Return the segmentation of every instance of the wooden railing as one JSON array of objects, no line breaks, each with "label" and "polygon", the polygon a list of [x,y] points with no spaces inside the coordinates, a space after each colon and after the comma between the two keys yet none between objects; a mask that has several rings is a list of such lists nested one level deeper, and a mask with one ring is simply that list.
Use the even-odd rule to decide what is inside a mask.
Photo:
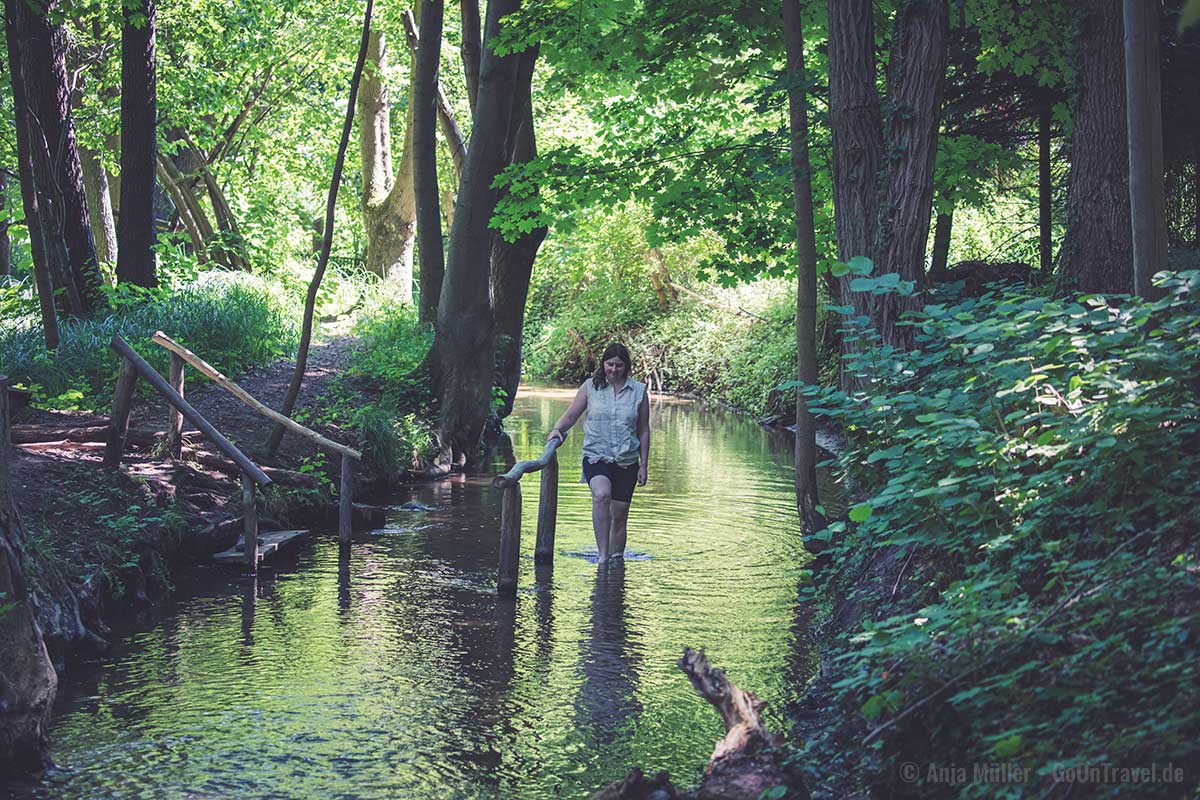
[{"label": "wooden railing", "polygon": [[271,484],[271,478],[184,399],[184,366],[188,363],[262,415],[342,456],[339,498],[339,538],[344,542],[350,541],[352,514],[354,461],[361,461],[361,453],[324,437],[264,405],[197,355],[159,331],[151,339],[170,352],[170,381],[166,380],[119,336],[112,338],[111,349],[123,358],[116,388],[104,461],[106,466],[117,467],[123,455],[137,377],[143,378],[168,401],[166,440],[168,454],[177,459],[182,455],[182,423],[185,418],[241,470],[244,539],[247,571],[257,572],[258,552],[258,531],[256,505],[256,488]]},{"label": "wooden railing", "polygon": [[535,564],[552,564],[556,523],[558,479],[558,464],[556,451],[562,442],[560,438],[547,443],[539,459],[518,462],[507,472],[493,479],[493,486],[502,489],[500,559],[497,591],[503,595],[515,595],[517,584],[521,528],[521,499],[520,480],[523,475],[538,471],[542,471],[540,487],[535,552]]}]

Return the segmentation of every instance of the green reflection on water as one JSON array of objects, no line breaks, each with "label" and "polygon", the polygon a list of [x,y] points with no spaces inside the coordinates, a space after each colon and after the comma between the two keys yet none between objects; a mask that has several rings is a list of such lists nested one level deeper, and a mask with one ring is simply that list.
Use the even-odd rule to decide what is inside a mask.
[{"label": "green reflection on water", "polygon": [[[434,507],[430,513],[395,512],[385,529],[358,537],[349,551],[324,534],[253,585],[222,571],[186,590],[158,626],[134,636],[76,686],[53,726],[54,757],[62,764],[38,794],[55,797],[540,798],[584,796],[634,765],[671,771],[682,783],[696,779],[722,730],[719,718],[692,690],[674,664],[684,646],[705,647],[716,664],[768,702],[772,722],[811,666],[795,638],[803,619],[793,600],[804,555],[796,533],[789,442],[739,417],[668,402],[654,403],[649,486],[637,489],[631,514],[628,562],[601,572],[583,556],[594,553],[588,491],[579,481],[579,437],[573,434],[560,450],[559,517],[554,568],[535,570],[532,560],[538,481],[524,480],[522,561],[519,596],[508,601],[495,597],[499,497],[483,475],[414,488],[410,498]],[[525,391],[509,424],[515,459],[534,458],[571,392]]]}]

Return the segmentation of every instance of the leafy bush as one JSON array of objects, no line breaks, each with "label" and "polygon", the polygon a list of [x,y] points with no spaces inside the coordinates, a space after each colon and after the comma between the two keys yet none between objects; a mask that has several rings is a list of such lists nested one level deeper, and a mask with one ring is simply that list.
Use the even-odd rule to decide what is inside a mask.
[{"label": "leafy bush", "polygon": [[[839,702],[866,721],[873,764],[867,782],[894,785],[901,762],[925,764],[968,765],[1002,762],[1030,770],[1028,783],[920,785],[926,796],[1042,795],[1062,769],[1100,763],[1128,767],[1200,764],[1200,587],[1196,584],[1200,473],[1200,271],[1162,277],[1168,296],[1156,302],[1094,296],[1055,299],[1023,290],[996,289],[977,299],[934,303],[906,317],[916,334],[916,349],[906,353],[875,345],[848,361],[867,381],[864,392],[810,391],[813,411],[839,420],[850,433],[850,446],[837,462],[846,480],[862,490],[864,500],[830,528],[834,578],[820,589],[827,603],[856,597],[883,611],[832,646],[841,679],[833,687]],[[1088,794],[1122,794],[1121,784],[1091,784]],[[881,568],[901,565],[895,584],[879,585]],[[858,288],[880,290],[879,279],[860,279]],[[1167,795],[1179,787],[1160,783],[1156,790]]]},{"label": "leafy bush", "polygon": [[56,351],[47,353],[38,319],[23,317],[0,324],[0,373],[7,373],[11,382],[33,388],[35,401],[48,407],[101,409],[108,407],[120,360],[108,347],[113,337],[118,334],[164,375],[170,361],[167,352],[149,341],[159,328],[228,374],[236,374],[251,365],[266,361],[292,350],[298,338],[298,308],[270,291],[262,281],[242,273],[210,272],[176,290],[150,293],[133,291],[125,285],[110,295],[115,311],[100,319],[62,319],[59,326],[60,344]]}]

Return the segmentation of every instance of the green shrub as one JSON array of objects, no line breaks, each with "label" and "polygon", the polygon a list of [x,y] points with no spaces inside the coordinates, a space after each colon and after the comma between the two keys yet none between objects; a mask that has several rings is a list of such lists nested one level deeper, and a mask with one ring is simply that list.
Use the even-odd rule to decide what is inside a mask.
[{"label": "green shrub", "polygon": [[[873,753],[867,783],[889,784],[901,763],[968,765],[1003,762],[1032,770],[1028,784],[922,786],[925,796],[1045,795],[1059,769],[1102,763],[1119,766],[1194,765],[1200,756],[1200,592],[1196,581],[1200,499],[1200,271],[1167,278],[1168,297],[1155,303],[1095,296],[1055,299],[1025,290],[993,290],[981,298],[932,304],[906,318],[917,334],[915,350],[905,353],[876,345],[847,362],[868,380],[865,392],[812,392],[813,411],[839,420],[849,432],[850,446],[837,462],[846,481],[862,489],[862,501],[830,529],[835,567],[820,594],[830,604],[858,595],[880,612],[832,646],[840,678],[833,690],[842,707],[862,716]],[[907,561],[912,565],[882,589],[871,570]],[[1091,784],[1087,793],[1120,795],[1127,786]],[[880,290],[880,281],[865,278],[859,287]],[[818,742],[802,762],[822,752]],[[1153,789],[1168,795],[1179,785]]]},{"label": "green shrub", "polygon": [[272,293],[261,280],[242,273],[208,272],[199,279],[176,290],[152,293],[134,292],[124,289],[111,295],[116,310],[100,319],[62,319],[59,324],[60,344],[51,354],[45,350],[42,331],[36,318],[25,317],[0,324],[0,373],[7,373],[11,382],[33,388],[35,401],[47,407],[100,409],[108,407],[120,360],[108,347],[113,337],[118,334],[165,376],[170,361],[167,352],[149,341],[154,332],[161,329],[227,374],[235,375],[253,364],[263,363],[292,350],[298,338],[299,314],[295,305]]}]

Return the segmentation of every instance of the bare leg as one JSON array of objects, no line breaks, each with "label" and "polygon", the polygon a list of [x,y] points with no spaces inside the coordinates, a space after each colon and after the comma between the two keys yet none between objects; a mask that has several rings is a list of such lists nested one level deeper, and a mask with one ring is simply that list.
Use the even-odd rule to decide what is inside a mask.
[{"label": "bare leg", "polygon": [[616,500],[610,500],[611,523],[608,540],[610,553],[613,558],[623,557],[626,545],[627,533],[627,525],[630,503]]},{"label": "bare leg", "polygon": [[592,495],[592,516],[594,532],[597,545],[599,562],[602,566],[607,561],[610,551],[609,546],[610,530],[612,522],[611,505],[611,481],[605,476],[599,475],[592,478],[589,485]]}]

